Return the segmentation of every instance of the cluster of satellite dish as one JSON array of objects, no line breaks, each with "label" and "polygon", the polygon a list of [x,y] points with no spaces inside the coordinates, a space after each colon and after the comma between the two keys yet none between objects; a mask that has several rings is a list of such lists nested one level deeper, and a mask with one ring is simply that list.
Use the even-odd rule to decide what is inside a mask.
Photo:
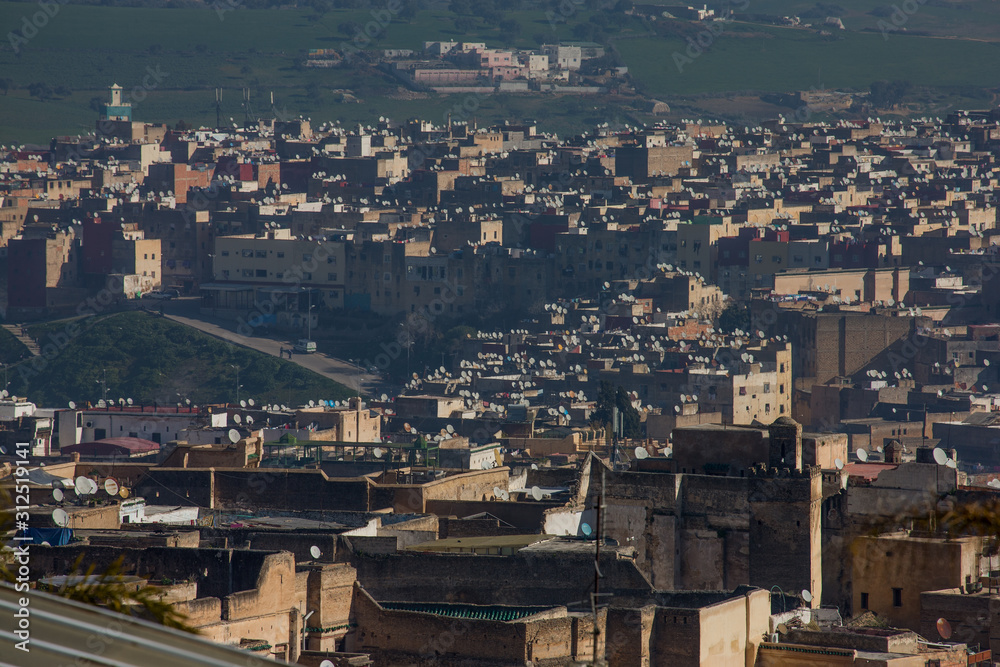
[{"label": "cluster of satellite dish", "polygon": [[[86,476],[78,476],[74,481],[72,489],[76,496],[78,501],[82,501],[88,496],[96,495],[101,488],[96,481]],[[104,480],[103,488],[107,496],[125,499],[130,495],[127,488],[121,487],[115,479],[110,477]],[[58,507],[52,511],[51,516],[55,524],[60,527],[65,527],[69,525],[69,515],[62,507]],[[52,499],[57,503],[64,503],[67,499],[66,492],[63,488],[61,481],[53,481]]]}]

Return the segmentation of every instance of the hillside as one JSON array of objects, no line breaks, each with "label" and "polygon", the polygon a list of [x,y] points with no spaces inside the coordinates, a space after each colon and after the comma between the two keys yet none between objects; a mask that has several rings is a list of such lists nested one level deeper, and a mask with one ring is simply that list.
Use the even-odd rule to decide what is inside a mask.
[{"label": "hillside", "polygon": [[[92,320],[74,336],[72,326],[85,321],[47,323],[29,327],[29,332],[52,359],[43,365],[39,360],[24,362],[7,370],[11,392],[47,407],[62,407],[69,401],[96,403],[102,396],[101,380],[106,377],[107,399],[131,398],[135,401],[169,403],[189,399],[194,403],[234,401],[236,397],[236,371],[232,365],[239,366],[240,399],[252,398],[259,403],[299,404],[318,399],[344,399],[354,394],[352,390],[290,362],[227,343],[193,329],[147,313],[129,312]],[[20,355],[12,338],[0,348],[4,363],[17,363],[6,354]]]}]

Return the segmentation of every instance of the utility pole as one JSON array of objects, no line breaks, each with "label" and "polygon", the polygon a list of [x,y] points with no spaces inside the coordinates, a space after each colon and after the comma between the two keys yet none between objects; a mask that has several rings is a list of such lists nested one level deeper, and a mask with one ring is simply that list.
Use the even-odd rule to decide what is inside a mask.
[{"label": "utility pole", "polygon": [[239,405],[239,395],[240,387],[239,378],[240,366],[233,364],[230,365],[235,369],[236,373],[236,404]]},{"label": "utility pole", "polygon": [[311,312],[312,308],[311,301],[311,296],[312,290],[310,287],[307,294],[307,334],[307,340],[311,340]]},{"label": "utility pole", "polygon": [[106,368],[102,370],[102,379],[95,381],[102,386],[102,400],[106,403],[107,388],[106,379]]},{"label": "utility pole", "polygon": [[593,614],[592,667],[598,667],[598,638],[600,633],[598,625],[598,612],[600,596],[600,548],[604,537],[603,532],[602,518],[605,504],[605,492],[606,470],[602,464],[602,471],[601,490],[597,508],[596,529],[597,537],[595,547],[595,569],[594,590],[592,604]]}]

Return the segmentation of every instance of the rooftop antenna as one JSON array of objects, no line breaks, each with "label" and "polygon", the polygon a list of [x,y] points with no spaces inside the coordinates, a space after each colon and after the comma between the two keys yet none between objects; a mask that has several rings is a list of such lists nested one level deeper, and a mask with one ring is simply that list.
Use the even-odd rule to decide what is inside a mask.
[{"label": "rooftop antenna", "polygon": [[216,103],[216,129],[221,128],[221,109],[222,89],[220,88],[215,89]]}]

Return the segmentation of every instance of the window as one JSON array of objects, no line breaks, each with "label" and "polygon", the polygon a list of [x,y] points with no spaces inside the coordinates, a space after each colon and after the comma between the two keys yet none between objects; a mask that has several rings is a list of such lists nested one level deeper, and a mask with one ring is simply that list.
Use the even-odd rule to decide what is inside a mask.
[{"label": "window", "polygon": [[229,255],[229,251],[225,250],[224,249],[221,253],[221,256],[226,257],[230,256]]},{"label": "window", "polygon": [[860,603],[861,608],[867,610],[869,607],[869,595],[867,592],[863,592],[859,595],[861,595],[861,605]]},{"label": "window", "polygon": [[255,251],[255,257],[258,258],[266,258],[267,254],[266,250],[262,249],[259,249]]},{"label": "window", "polygon": [[282,251],[278,251],[276,254],[277,258],[284,258],[285,253]]},{"label": "window", "polygon": [[311,261],[313,255],[309,254],[303,254],[302,257],[302,261],[306,262]]},{"label": "window", "polygon": [[892,588],[892,592],[893,604],[894,607],[902,607],[902,588]]},{"label": "window", "polygon": [[328,257],[327,262],[328,264],[332,265],[336,265],[337,261],[336,257]]},{"label": "window", "polygon": [[266,269],[257,269],[255,275],[255,277],[260,278],[265,278],[267,277],[267,273]]},{"label": "window", "polygon": [[242,276],[245,277],[250,278],[248,277],[253,277],[253,270],[251,269],[243,269],[242,272]]},{"label": "window", "polygon": [[242,257],[247,258],[249,258],[253,256],[253,251],[250,249],[243,249],[241,253]]},{"label": "window", "polygon": [[327,280],[331,282],[335,282],[337,279],[337,274],[335,273],[328,273],[328,277]]},{"label": "window", "polygon": [[741,396],[745,396],[747,395],[747,391],[745,386],[739,388],[739,395]]}]

